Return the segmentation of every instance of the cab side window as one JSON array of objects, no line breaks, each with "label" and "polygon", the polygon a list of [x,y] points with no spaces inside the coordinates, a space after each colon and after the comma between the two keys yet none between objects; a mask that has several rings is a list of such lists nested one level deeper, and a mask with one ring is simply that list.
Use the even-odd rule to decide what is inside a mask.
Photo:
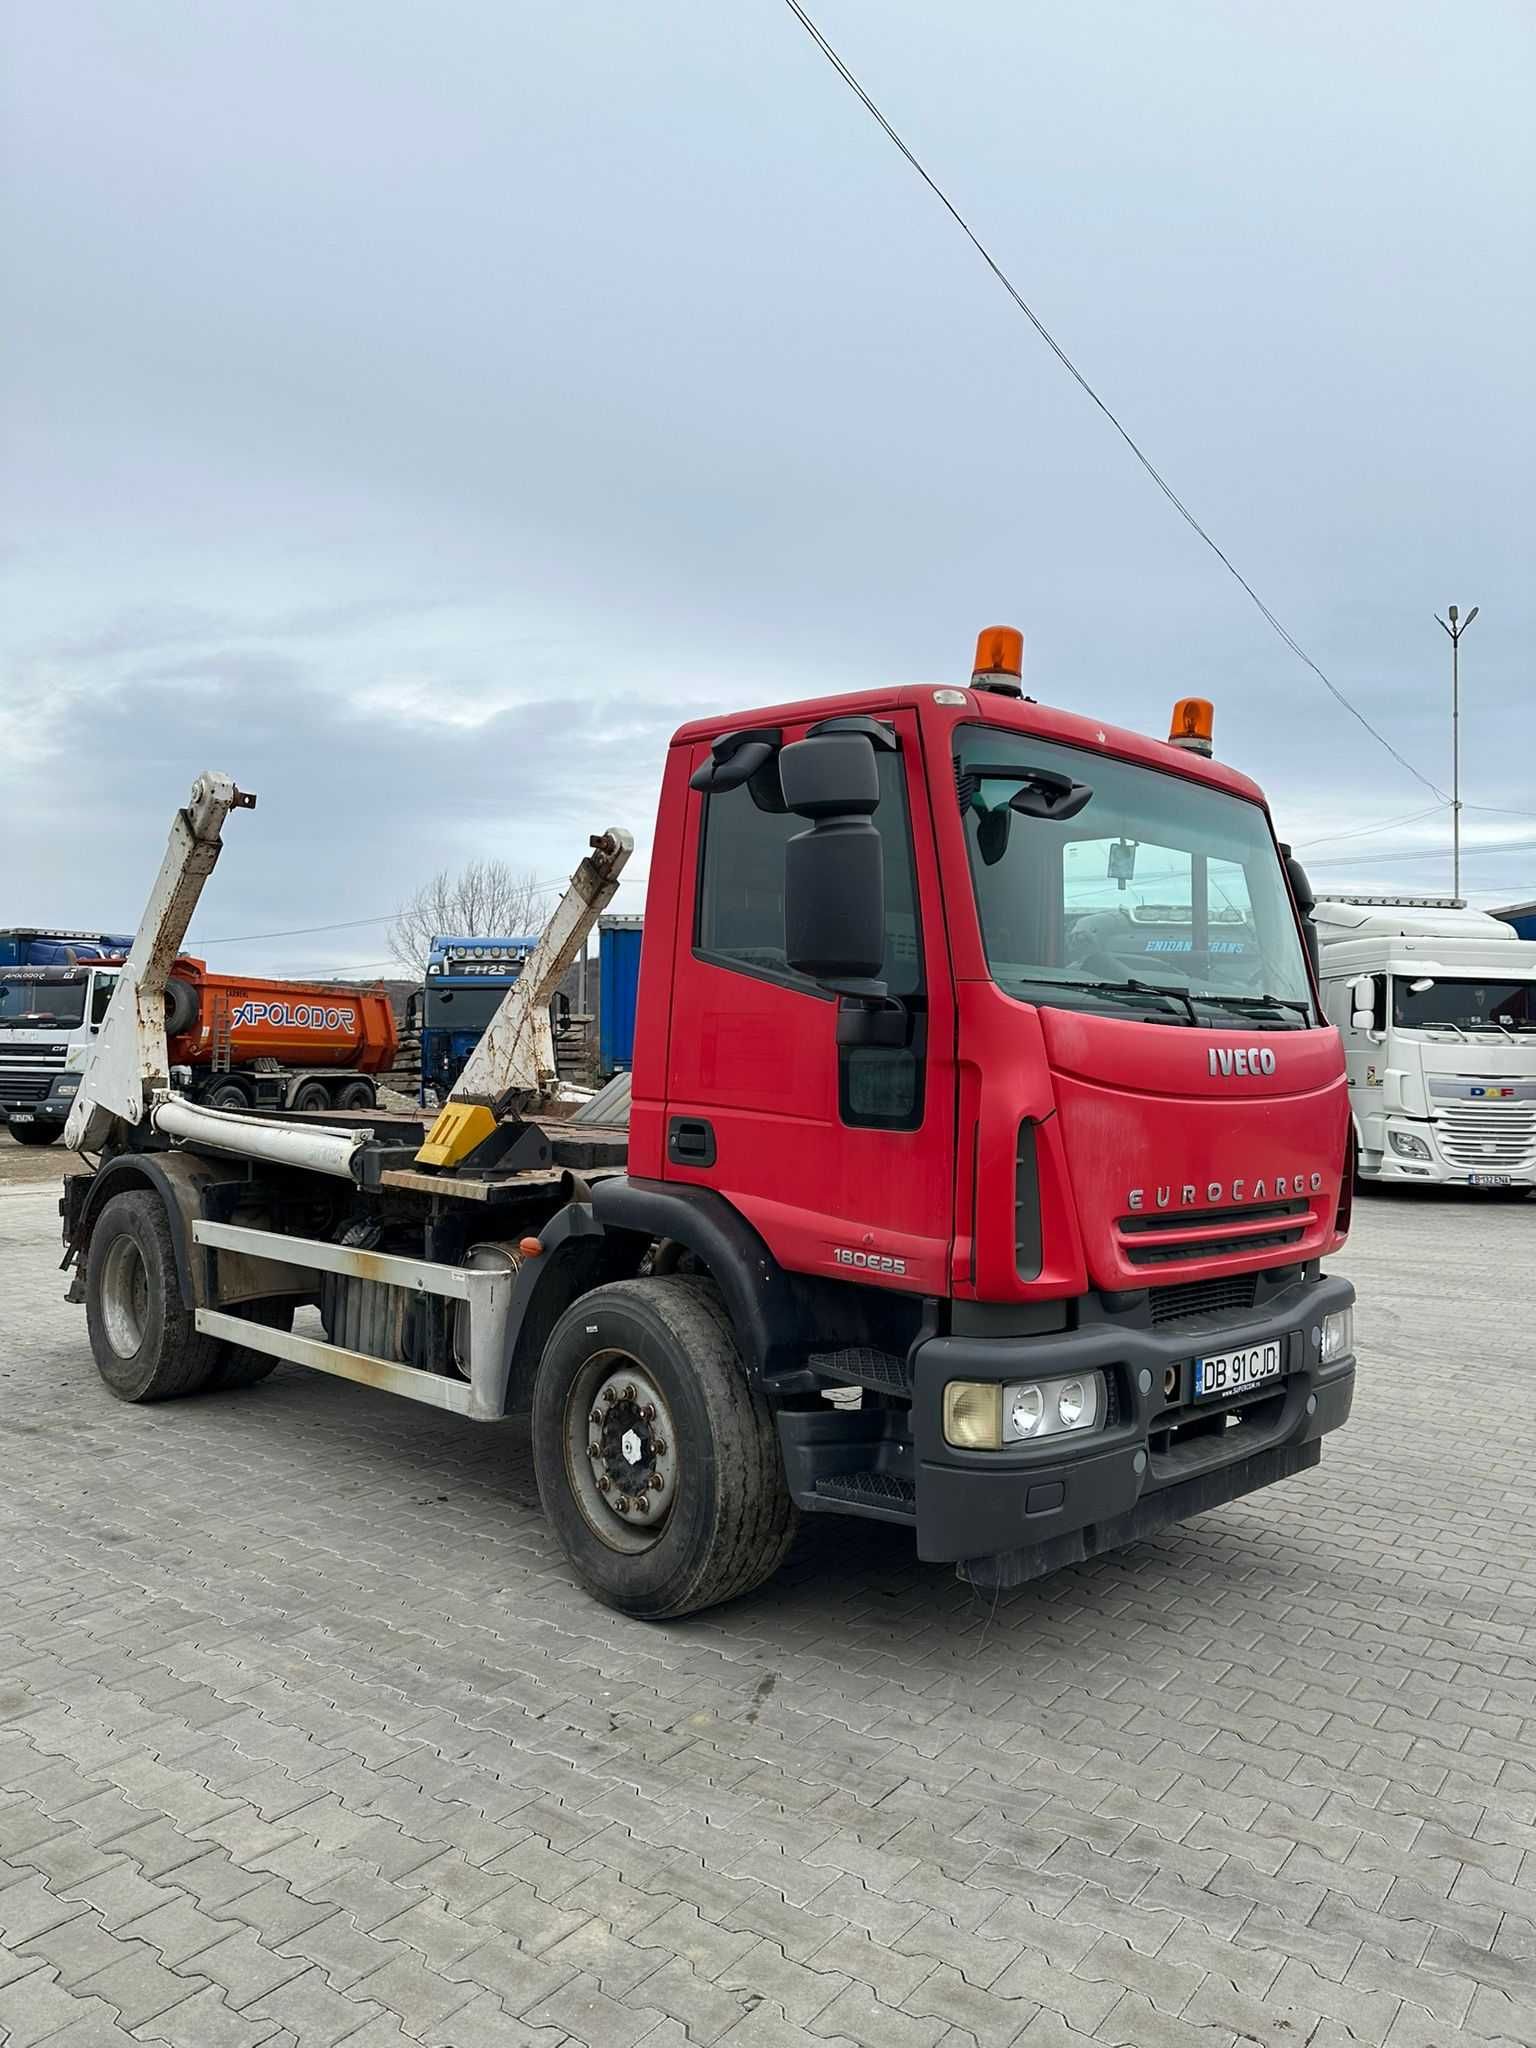
[{"label": "cab side window", "polygon": [[[785,954],[784,903],[785,846],[790,838],[808,829],[808,821],[785,810],[774,760],[746,784],[705,797],[699,885],[694,944],[696,953],[709,961],[815,992],[816,985],[790,970]],[[873,820],[881,835],[885,880],[885,955],[882,975],[893,995],[909,999],[921,990],[923,977],[917,914],[916,888],[902,756],[884,751],[878,757],[881,797]]]},{"label": "cab side window", "polygon": [[[826,992],[788,966],[785,949],[784,916],[785,847],[792,836],[808,829],[808,821],[784,808],[776,761],[770,761],[749,783],[705,797],[694,950],[699,958],[826,999]],[[880,834],[884,867],[885,941],[881,979],[904,1008],[907,1043],[899,1046],[855,1046],[839,1048],[839,1097],[842,1122],[855,1127],[915,1130],[922,1120],[926,1009],[916,878],[902,754],[882,751],[877,757],[881,794],[873,820]]]}]

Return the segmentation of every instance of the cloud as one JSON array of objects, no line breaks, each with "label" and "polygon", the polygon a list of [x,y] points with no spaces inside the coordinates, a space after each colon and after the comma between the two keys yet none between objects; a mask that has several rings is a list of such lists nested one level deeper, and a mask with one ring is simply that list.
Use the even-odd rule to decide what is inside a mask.
[{"label": "cloud", "polygon": [[[18,305],[4,395],[11,439],[0,653],[0,862],[12,921],[132,918],[184,787],[213,761],[261,792],[256,818],[236,820],[205,911],[221,931],[280,929],[384,910],[433,868],[481,850],[564,873],[595,823],[628,822],[645,843],[667,734],[683,716],[891,680],[962,676],[977,626],[1017,619],[1036,695],[1151,731],[1192,690],[1216,700],[1218,750],[1260,778],[1297,842],[1397,819],[1432,800],[1333,703],[1168,507],[788,19],[680,0],[661,39],[649,12],[609,8],[384,10],[353,0],[195,13],[168,40],[158,0],[54,0],[12,50],[0,109],[14,172],[0,192],[0,248]],[[1523,342],[1536,315],[1529,269],[1510,263],[1536,163],[1519,87],[1522,8],[1489,0],[1476,41],[1448,48],[1419,1],[1361,0],[1348,21],[1220,10],[1178,36],[1153,9],[928,10],[840,0],[835,36],[1180,491],[1342,689],[1433,782],[1448,784],[1448,677],[1434,612],[1450,595],[1483,608],[1463,659],[1466,796],[1534,809],[1530,478],[1536,473]],[[1318,848],[1324,878],[1436,884],[1432,820]],[[1487,851],[1479,825],[1469,870],[1482,894],[1531,895],[1531,858]],[[1457,290],[1443,291],[1427,251],[1459,250]],[[977,77],[986,76],[998,118],[975,120]]]}]

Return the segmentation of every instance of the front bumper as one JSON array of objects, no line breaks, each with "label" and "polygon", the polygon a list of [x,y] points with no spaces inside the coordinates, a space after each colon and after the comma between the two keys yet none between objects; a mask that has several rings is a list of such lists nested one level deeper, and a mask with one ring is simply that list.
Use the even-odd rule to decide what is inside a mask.
[{"label": "front bumper", "polygon": [[[933,1336],[913,1350],[912,1422],[917,1549],[924,1559],[956,1562],[963,1576],[985,1585],[1016,1583],[1110,1548],[1317,1462],[1319,1438],[1346,1422],[1356,1375],[1353,1355],[1323,1366],[1320,1355],[1322,1318],[1354,1303],[1353,1285],[1338,1276],[1298,1280],[1252,1315],[1139,1328],[1111,1316],[1057,1333],[1032,1336]],[[1105,1372],[1114,1397],[1108,1423],[1076,1444],[1060,1436],[998,1451],[959,1450],[943,1439],[943,1391],[949,1380],[1018,1380],[1064,1376],[1094,1370]],[[1244,1394],[1198,1405],[1192,1399],[1193,1358],[1271,1340],[1281,1342],[1282,1377]],[[1177,1382],[1171,1399],[1163,1391],[1170,1368]]]},{"label": "front bumper", "polygon": [[[1391,1114],[1373,1135],[1383,1150],[1369,1154],[1370,1163],[1362,1167],[1363,1179],[1427,1185],[1536,1187],[1536,1153],[1528,1153],[1511,1161],[1491,1157],[1479,1165],[1451,1158],[1442,1142],[1440,1125],[1433,1119],[1412,1118]],[[1427,1148],[1428,1158],[1406,1157],[1393,1149],[1391,1141],[1393,1131],[1411,1135]]]},{"label": "front bumper", "polygon": [[0,1091],[0,1122],[62,1126],[67,1120],[77,1091],[77,1087],[71,1087],[67,1094],[52,1092],[41,1100],[7,1100]]}]

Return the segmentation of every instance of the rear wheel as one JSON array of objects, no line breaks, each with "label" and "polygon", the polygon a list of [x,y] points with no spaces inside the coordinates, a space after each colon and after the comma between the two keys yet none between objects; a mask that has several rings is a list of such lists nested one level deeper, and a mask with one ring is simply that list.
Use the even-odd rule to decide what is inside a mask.
[{"label": "rear wheel", "polygon": [[223,1110],[244,1110],[250,1107],[254,1098],[249,1086],[243,1079],[231,1076],[214,1082],[204,1088],[200,1100],[207,1107]]},{"label": "rear wheel", "polygon": [[294,1110],[305,1111],[325,1110],[331,1108],[331,1092],[324,1082],[316,1080],[302,1082],[295,1090],[290,1105]]},{"label": "rear wheel", "polygon": [[615,1282],[576,1300],[557,1323],[543,1354],[534,1390],[532,1441],[541,1500],[577,1575],[604,1603],[641,1619],[660,1619],[694,1612],[739,1596],[768,1579],[785,1555],[797,1521],[784,1478],[773,1414],[761,1392],[751,1385],[720,1297],[710,1283],[670,1276]]},{"label": "rear wheel", "polygon": [[370,1109],[376,1106],[377,1098],[373,1083],[367,1080],[358,1079],[347,1082],[337,1091],[336,1103],[337,1109],[348,1110]]},{"label": "rear wheel", "polygon": [[182,1300],[169,1221],[158,1195],[137,1189],[114,1196],[106,1204],[93,1229],[88,1250],[85,1293],[89,1337],[100,1375],[111,1392],[123,1401],[148,1402],[193,1392],[205,1383],[218,1360],[220,1345],[196,1330],[192,1314]]},{"label": "rear wheel", "polygon": [[[250,1386],[266,1378],[281,1361],[274,1357],[231,1342],[220,1342],[217,1347],[218,1354],[204,1384],[208,1392],[232,1391]],[[232,1308],[230,1312],[246,1320],[284,1331],[291,1329],[296,1304],[289,1298],[271,1298],[248,1303]]]},{"label": "rear wheel", "polygon": [[62,1126],[47,1124],[10,1124],[8,1128],[12,1139],[20,1145],[32,1147],[46,1146],[55,1142],[62,1132]]}]

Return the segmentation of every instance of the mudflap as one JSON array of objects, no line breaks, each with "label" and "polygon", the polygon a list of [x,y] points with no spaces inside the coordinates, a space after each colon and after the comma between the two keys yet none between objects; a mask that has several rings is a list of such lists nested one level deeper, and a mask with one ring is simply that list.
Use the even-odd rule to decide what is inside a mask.
[{"label": "mudflap", "polygon": [[1316,1440],[1266,1451],[1233,1465],[1218,1468],[1147,1494],[1129,1513],[1064,1534],[1043,1543],[993,1555],[959,1560],[955,1568],[958,1577],[985,1591],[1015,1587],[1102,1554],[1131,1545],[1159,1529],[1223,1505],[1257,1489],[1316,1466],[1321,1458],[1321,1440]]}]

